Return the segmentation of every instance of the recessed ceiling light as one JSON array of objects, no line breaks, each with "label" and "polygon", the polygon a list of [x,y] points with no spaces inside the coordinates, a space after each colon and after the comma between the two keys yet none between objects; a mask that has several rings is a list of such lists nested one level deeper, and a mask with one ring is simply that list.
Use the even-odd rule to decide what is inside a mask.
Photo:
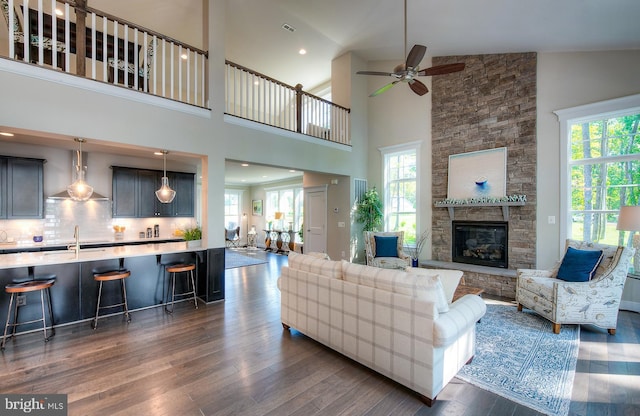
[{"label": "recessed ceiling light", "polygon": [[0,135],[9,137],[13,137],[14,135],[13,133],[7,132],[0,132]]},{"label": "recessed ceiling light", "polygon": [[159,151],[155,151],[153,154],[158,156],[162,156],[163,154],[163,153]]},{"label": "recessed ceiling light", "polygon": [[246,182],[246,179],[241,179],[241,182]]},{"label": "recessed ceiling light", "polygon": [[267,178],[268,176],[267,175],[263,175],[262,178]]},{"label": "recessed ceiling light", "polygon": [[255,80],[254,83],[255,86],[259,86],[260,85],[260,81],[259,80]]},{"label": "recessed ceiling light", "polygon": [[297,171],[292,169],[288,171],[291,173],[295,173]]},{"label": "recessed ceiling light", "polygon": [[248,163],[242,163],[241,166],[246,167],[250,166],[249,165]]},{"label": "recessed ceiling light", "polygon": [[304,55],[308,52],[303,48],[302,47],[299,51],[299,52],[300,55]]},{"label": "recessed ceiling light", "polygon": [[58,16],[63,16],[64,14],[62,10],[61,9],[57,9],[56,7],[55,14]]},{"label": "recessed ceiling light", "polygon": [[188,59],[188,55],[185,53],[184,52],[181,56],[181,57],[183,60],[187,60]]}]

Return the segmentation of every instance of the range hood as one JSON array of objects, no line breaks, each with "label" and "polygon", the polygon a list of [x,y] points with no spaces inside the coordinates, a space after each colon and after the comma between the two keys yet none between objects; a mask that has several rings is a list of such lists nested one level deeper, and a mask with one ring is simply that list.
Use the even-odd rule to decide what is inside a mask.
[{"label": "range hood", "polygon": [[[78,166],[79,161],[80,151],[72,150],[72,168],[71,181],[68,183],[72,183],[75,179],[75,173]],[[48,199],[61,200],[71,200],[68,191],[66,189],[54,194],[47,197]],[[89,200],[104,201],[109,201],[109,198],[99,193],[94,190]],[[79,167],[81,169],[86,173],[87,167],[85,164],[88,157],[86,152],[82,152],[82,156],[83,166]]]}]

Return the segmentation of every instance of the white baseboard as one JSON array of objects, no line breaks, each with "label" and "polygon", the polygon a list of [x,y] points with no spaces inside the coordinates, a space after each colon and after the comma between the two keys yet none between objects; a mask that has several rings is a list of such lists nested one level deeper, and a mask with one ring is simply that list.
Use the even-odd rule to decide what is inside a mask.
[{"label": "white baseboard", "polygon": [[640,313],[640,302],[631,301],[625,300],[621,300],[621,301],[619,309],[622,310],[630,311]]}]

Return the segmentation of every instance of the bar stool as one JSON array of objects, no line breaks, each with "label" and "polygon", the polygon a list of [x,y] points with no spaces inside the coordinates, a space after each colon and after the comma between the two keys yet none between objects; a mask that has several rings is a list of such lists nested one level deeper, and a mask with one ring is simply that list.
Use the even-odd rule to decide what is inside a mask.
[{"label": "bar stool", "polygon": [[[171,279],[171,310],[168,309],[168,302],[169,294],[167,289],[167,301],[165,304],[165,311],[170,314],[173,313],[174,307],[174,303],[176,296],[192,295],[190,298],[185,298],[185,300],[193,299],[195,305],[195,309],[198,309],[194,276],[195,264],[178,264],[176,265],[171,265],[166,267],[166,271],[170,273]],[[189,272],[190,281],[187,279],[186,283],[188,288],[190,282],[192,289],[182,293],[175,293],[176,279],[176,273],[185,273]]]},{"label": "bar stool", "polygon": [[[12,281],[14,283],[23,283],[31,281],[42,281],[57,280],[57,275],[53,273],[46,273],[34,274],[31,266],[29,272],[28,276],[13,278]],[[50,310],[53,306],[50,287],[46,289]],[[55,336],[55,322],[52,316],[51,319],[51,336]],[[19,307],[14,318],[17,322],[18,318]]]},{"label": "bar stool", "polygon": [[[6,322],[2,341],[0,349],[4,350],[7,337],[7,332],[10,325],[12,328],[11,336],[16,336],[16,326],[39,322],[43,322],[43,327],[44,341],[48,343],[49,337],[47,337],[46,324],[44,292],[46,290],[48,291],[55,283],[55,279],[50,279],[41,281],[32,280],[20,283],[13,283],[5,286],[5,292],[11,295],[8,310]],[[31,292],[40,291],[41,310],[42,312],[41,318],[25,322],[18,322],[17,316],[18,312],[18,305],[15,297],[20,294]],[[49,312],[52,329],[52,336],[54,335],[53,326],[53,315],[49,296]],[[14,323],[10,323],[12,306],[14,310]]]},{"label": "bar stool", "polygon": [[[121,270],[102,271],[94,274],[94,280],[99,282],[98,297],[97,299],[96,314],[90,326],[95,330],[98,322],[100,309],[107,309],[122,306],[125,318],[128,324],[132,320],[129,313],[127,301],[125,279],[131,275],[130,271],[125,269],[119,269]],[[122,303],[101,306],[101,299],[103,283],[107,281],[114,281],[119,280],[120,281],[122,296]]]}]

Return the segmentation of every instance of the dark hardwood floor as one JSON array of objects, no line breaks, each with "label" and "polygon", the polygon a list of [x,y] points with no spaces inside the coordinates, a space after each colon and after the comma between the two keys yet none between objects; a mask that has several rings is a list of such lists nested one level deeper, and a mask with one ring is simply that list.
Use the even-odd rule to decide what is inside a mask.
[{"label": "dark hardwood floor", "polygon": [[[425,407],[412,392],[294,331],[284,331],[279,320],[279,292],[275,282],[286,257],[259,251],[254,255],[267,257],[269,263],[226,271],[226,301],[194,308],[192,303],[180,302],[171,316],[159,308],[133,312],[131,324],[126,324],[120,316],[102,319],[94,332],[88,322],[58,328],[55,336],[46,345],[39,334],[28,334],[8,341],[6,350],[0,354],[0,393],[63,393],[68,395],[69,415],[360,415],[537,415],[534,411],[456,379],[447,385],[432,408]],[[604,330],[582,328],[579,358],[570,411],[570,415],[640,415],[640,314],[621,311],[616,336],[608,336]]]}]

